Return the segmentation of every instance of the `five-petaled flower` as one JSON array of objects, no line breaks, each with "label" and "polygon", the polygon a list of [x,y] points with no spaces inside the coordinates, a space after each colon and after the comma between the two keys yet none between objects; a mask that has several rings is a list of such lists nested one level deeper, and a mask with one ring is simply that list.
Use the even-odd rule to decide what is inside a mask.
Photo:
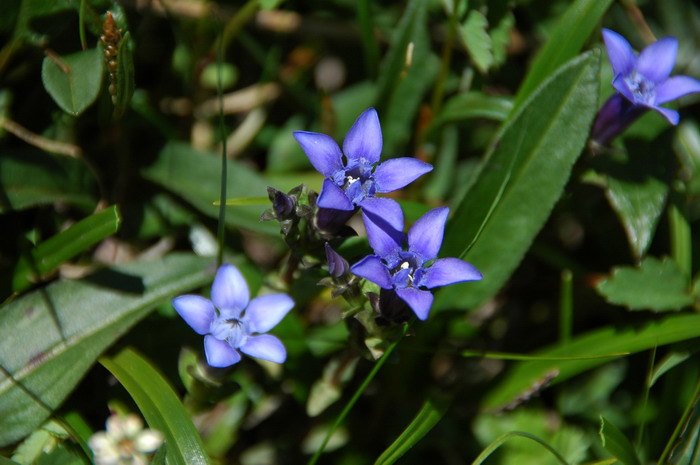
[{"label": "five-petaled flower", "polygon": [[121,415],[113,414],[106,420],[106,431],[97,432],[90,437],[88,443],[94,454],[94,464],[99,465],[145,465],[149,463],[148,454],[156,451],[164,441],[164,435],[158,431],[143,428],[143,423],[140,417],[134,414]]},{"label": "five-petaled flower", "polygon": [[[342,153],[337,143],[329,136],[319,133],[303,131],[294,131],[294,136],[308,157],[313,167],[326,177],[317,204],[320,208],[348,211],[352,211],[359,207],[365,207],[365,200],[375,198],[375,194],[392,192],[405,186],[424,174],[432,170],[432,165],[410,157],[390,159],[378,165],[382,149],[382,133],[377,113],[374,108],[369,108],[360,115],[345,137]],[[372,205],[380,209],[388,203],[394,203],[386,198],[386,202],[376,202]]]},{"label": "five-petaled flower", "polygon": [[286,351],[279,338],[266,333],[279,323],[282,319],[294,306],[293,300],[285,294],[272,294],[250,299],[248,286],[239,270],[231,264],[225,264],[220,267],[215,277],[211,291],[211,300],[197,295],[185,295],[174,298],[173,305],[177,312],[194,331],[205,336],[204,343],[207,362],[211,367],[226,367],[237,363],[241,358],[239,351],[253,357],[283,364],[286,358]]},{"label": "five-petaled flower", "polygon": [[700,92],[700,81],[688,76],[680,76],[669,77],[675,64],[678,45],[677,39],[673,37],[662,38],[647,47],[636,57],[629,42],[619,34],[607,29],[603,29],[603,37],[614,74],[612,84],[617,91],[633,104],[657,111],[667,119],[671,124],[676,125],[679,121],[679,115],[677,111],[659,106],[690,93]]},{"label": "five-petaled flower", "polygon": [[[442,207],[431,210],[422,217],[412,226],[407,235],[403,233],[403,213],[397,204],[396,208],[387,209],[381,217],[373,214],[370,209],[363,209],[363,216],[369,242],[375,254],[364,258],[350,268],[353,273],[375,283],[384,289],[393,289],[396,293],[413,311],[420,320],[427,319],[433,300],[432,294],[428,289],[460,282],[482,280],[482,275],[473,265],[456,258],[447,258],[435,259],[442,244],[444,228],[449,212],[448,207]],[[404,236],[407,236],[408,250],[403,250]]]}]

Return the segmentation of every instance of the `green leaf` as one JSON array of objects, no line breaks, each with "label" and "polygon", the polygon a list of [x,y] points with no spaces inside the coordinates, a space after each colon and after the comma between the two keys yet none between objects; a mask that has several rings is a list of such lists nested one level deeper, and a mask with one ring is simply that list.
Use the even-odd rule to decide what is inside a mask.
[{"label": "green leaf", "polygon": [[646,257],[638,267],[618,267],[613,269],[612,275],[599,283],[596,287],[599,293],[605,297],[608,302],[619,305],[623,305],[632,310],[651,310],[659,312],[680,309],[693,303],[693,298],[689,291],[687,278],[672,258],[666,257],[661,261],[653,257]]},{"label": "green leaf", "polygon": [[482,73],[486,73],[494,62],[491,39],[487,31],[488,25],[488,21],[484,15],[478,10],[471,10],[468,15],[465,21],[460,28],[461,36],[474,66]]},{"label": "green leaf", "polygon": [[122,266],[105,268],[83,279],[75,281],[61,281],[20,297],[0,309],[0,447],[10,444],[20,439],[42,423],[67,397],[100,354],[113,342],[160,303],[177,294],[205,284],[212,279],[214,262],[209,258],[200,258],[190,254],[172,254],[157,261],[137,262]]},{"label": "green leaf", "polygon": [[12,460],[0,456],[0,465],[21,465],[16,462]]},{"label": "green leaf", "polygon": [[516,437],[522,437],[533,441],[541,445],[555,457],[558,461],[560,463],[564,465],[569,465],[565,458],[560,455],[553,447],[543,440],[536,436],[525,432],[517,431],[511,431],[513,432],[506,433],[496,439],[487,448],[486,447],[472,463],[472,465],[481,465],[489,456],[510,439]]},{"label": "green leaf", "polygon": [[653,387],[657,380],[669,371],[682,363],[690,357],[691,353],[687,351],[672,351],[664,357],[665,358],[655,366],[649,381],[649,388]]},{"label": "green leaf", "polygon": [[96,203],[94,178],[81,161],[65,157],[52,156],[46,153],[33,150],[20,150],[14,151],[6,149],[0,157],[0,213],[16,210],[22,210],[39,205],[51,204],[55,202],[61,202],[76,206],[84,210],[92,210]]},{"label": "green leaf", "polygon": [[667,182],[667,163],[664,158],[659,156],[658,147],[652,148],[650,144],[640,142],[627,145],[627,154],[620,156],[608,156],[598,162],[607,179],[606,196],[622,222],[634,255],[637,260],[641,259],[650,246],[654,233],[668,195],[669,189]]},{"label": "green leaf", "polygon": [[133,398],[150,427],[163,433],[168,446],[166,452],[169,463],[176,465],[194,465],[210,463],[200,436],[187,412],[172,387],[160,372],[147,360],[131,348],[127,347],[113,356],[104,356],[99,359],[100,363],[112,373]]},{"label": "green leaf", "polygon": [[432,398],[426,399],[417,415],[394,442],[385,450],[375,462],[375,465],[389,465],[394,463],[400,458],[426,435],[442,418],[446,412],[449,405],[447,402],[437,400]]},{"label": "green leaf", "polygon": [[123,36],[118,48],[117,61],[116,84],[116,90],[115,115],[118,116],[122,115],[128,106],[134,93],[135,85],[133,58],[133,41],[128,30]]},{"label": "green leaf", "polygon": [[41,243],[31,251],[29,259],[23,258],[19,261],[15,268],[13,280],[13,291],[21,291],[31,286],[32,281],[36,274],[41,275],[51,272],[62,263],[66,261],[105,238],[115,233],[119,229],[120,217],[115,205],[100,212],[83,219],[66,230]]},{"label": "green leaf", "polygon": [[474,308],[497,292],[517,266],[548,217],[551,210],[561,194],[574,164],[586,142],[590,124],[597,109],[599,54],[594,51],[580,56],[563,67],[545,83],[504,127],[482,165],[479,176],[458,207],[446,230],[441,255],[460,257],[473,264],[483,273],[484,279],[479,282],[458,284],[445,287],[437,293],[434,308]]},{"label": "green leaf", "polygon": [[[400,72],[393,81],[388,81],[389,93],[385,95],[380,93],[380,106],[386,110],[380,113],[382,119],[383,141],[383,152],[389,156],[395,156],[401,154],[399,148],[408,143],[414,133],[415,116],[422,101],[435,79],[439,68],[439,60],[431,51],[431,45],[428,33],[427,18],[427,1],[412,1],[400,23],[399,28],[406,26],[408,35],[409,43],[402,49],[395,43],[386,60],[395,58],[392,54],[396,51],[404,64]],[[410,65],[406,62],[408,53],[410,57]],[[400,30],[398,34],[403,40],[404,36]],[[385,105],[381,99],[385,96],[387,100]],[[402,39],[398,44],[403,44]]]},{"label": "green leaf", "polygon": [[[218,218],[218,207],[212,203],[219,199],[221,162],[217,155],[197,151],[188,145],[178,142],[169,142],[160,152],[155,163],[143,171],[144,177],[169,189],[181,196],[203,213],[213,218]],[[227,176],[228,182],[227,197],[267,197],[267,183],[259,174],[239,162],[231,160],[228,163]],[[234,206],[227,209],[226,224],[276,236],[279,234],[279,227],[271,222],[260,222],[259,219],[264,209],[258,206]]]},{"label": "green leaf", "polygon": [[542,82],[546,79],[559,67],[577,55],[592,33],[597,27],[602,17],[612,2],[612,0],[577,0],[569,6],[552,32],[545,45],[531,64],[530,69],[520,87],[515,99],[515,108],[520,107]]},{"label": "green leaf", "polygon": [[497,121],[504,121],[508,116],[513,107],[511,99],[503,97],[491,96],[478,92],[473,91],[458,94],[447,100],[433,126],[438,126],[451,122],[455,122],[473,118],[485,118]]},{"label": "green leaf", "polygon": [[619,429],[603,417],[601,415],[601,424],[599,432],[603,447],[615,457],[624,465],[641,465],[633,446]]},{"label": "green leaf", "polygon": [[58,58],[48,56],[43,60],[42,71],[42,81],[47,91],[60,108],[71,115],[78,116],[94,102],[100,90],[103,74],[103,59],[99,49],[95,48],[86,51],[82,51]]},{"label": "green leaf", "polygon": [[[631,354],[672,343],[700,337],[700,315],[673,315],[661,320],[650,322],[644,325],[627,328],[607,327],[577,336],[570,343],[558,345],[536,352],[539,356],[561,357],[594,356],[624,352]],[[612,360],[608,358],[590,358],[585,360],[546,360],[519,362],[514,365],[501,382],[492,388],[482,402],[482,407],[489,410],[498,410],[510,405],[517,405],[525,399],[526,394],[542,384],[544,380],[550,379],[552,383],[558,383]]]}]

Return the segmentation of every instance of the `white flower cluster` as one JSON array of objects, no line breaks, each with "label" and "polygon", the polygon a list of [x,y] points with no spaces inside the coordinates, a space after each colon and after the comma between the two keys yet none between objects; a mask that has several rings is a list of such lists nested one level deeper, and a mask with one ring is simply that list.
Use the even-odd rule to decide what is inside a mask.
[{"label": "white flower cluster", "polygon": [[160,447],[164,440],[163,434],[158,431],[143,428],[143,423],[140,417],[135,414],[122,415],[114,414],[106,420],[106,430],[95,433],[88,441],[90,447],[94,453],[94,464],[99,465],[147,465],[149,461],[149,454],[154,452]]}]

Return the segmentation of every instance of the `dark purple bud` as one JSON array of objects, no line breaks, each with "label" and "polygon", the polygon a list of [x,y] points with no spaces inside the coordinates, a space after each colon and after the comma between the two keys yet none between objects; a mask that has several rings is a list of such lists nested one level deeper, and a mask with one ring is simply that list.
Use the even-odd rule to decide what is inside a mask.
[{"label": "dark purple bud", "polygon": [[593,124],[591,135],[591,140],[601,146],[607,146],[614,138],[620,134],[643,114],[649,109],[640,105],[636,105],[631,102],[621,94],[616,92],[604,104],[599,111]]},{"label": "dark purple bud", "polygon": [[329,274],[335,278],[338,278],[348,273],[350,268],[348,262],[334,250],[327,241],[325,244],[325,248],[329,269]]},{"label": "dark purple bud", "polygon": [[287,219],[294,213],[296,202],[295,198],[271,187],[268,187],[268,195],[271,201],[272,201],[273,209],[278,219]]}]

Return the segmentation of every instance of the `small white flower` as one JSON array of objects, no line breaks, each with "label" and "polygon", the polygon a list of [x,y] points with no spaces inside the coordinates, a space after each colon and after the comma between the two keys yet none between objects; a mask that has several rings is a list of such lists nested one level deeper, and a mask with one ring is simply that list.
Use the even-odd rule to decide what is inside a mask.
[{"label": "small white flower", "polygon": [[113,414],[106,420],[106,431],[97,432],[89,439],[88,444],[94,453],[95,465],[145,465],[149,464],[148,454],[156,451],[164,441],[163,434],[155,430],[143,429],[143,421],[135,413],[124,416]]}]

